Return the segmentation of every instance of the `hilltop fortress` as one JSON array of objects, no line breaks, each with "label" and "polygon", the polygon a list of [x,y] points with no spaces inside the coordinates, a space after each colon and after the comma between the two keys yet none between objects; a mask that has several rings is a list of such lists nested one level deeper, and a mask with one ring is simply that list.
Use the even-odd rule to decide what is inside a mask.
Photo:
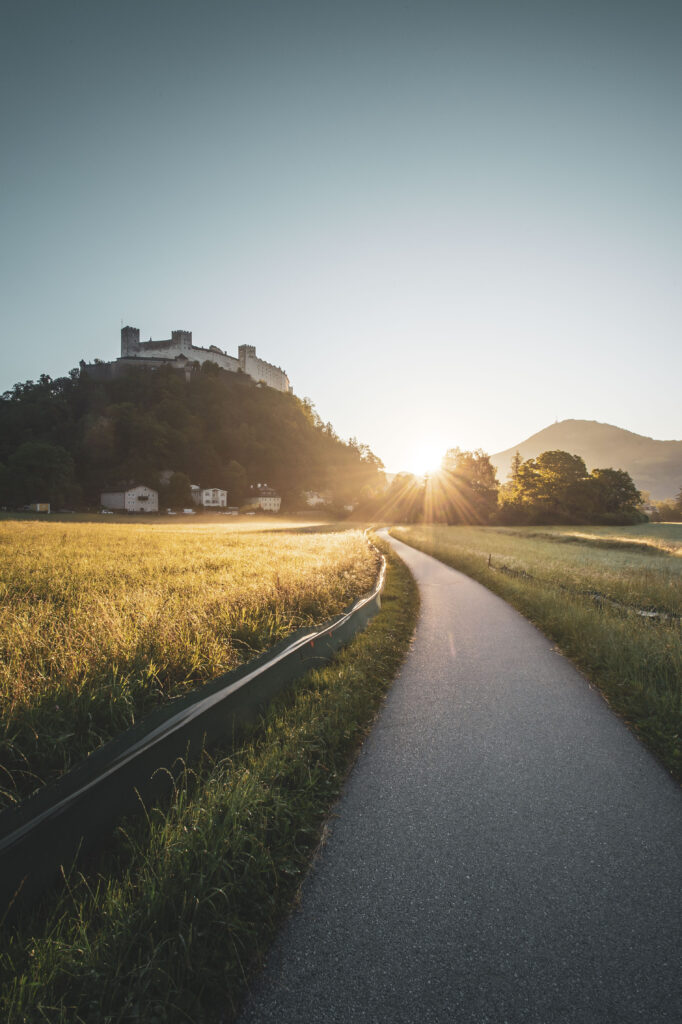
[{"label": "hilltop fortress", "polygon": [[255,345],[239,345],[237,357],[231,356],[216,346],[205,348],[192,345],[192,331],[173,330],[169,339],[141,342],[139,329],[129,326],[121,328],[121,357],[112,362],[91,364],[83,367],[91,376],[100,377],[116,376],[128,367],[144,365],[153,368],[165,365],[190,373],[193,365],[210,361],[230,372],[241,372],[258,382],[288,394],[292,389],[288,377],[282,369],[257,357]]}]

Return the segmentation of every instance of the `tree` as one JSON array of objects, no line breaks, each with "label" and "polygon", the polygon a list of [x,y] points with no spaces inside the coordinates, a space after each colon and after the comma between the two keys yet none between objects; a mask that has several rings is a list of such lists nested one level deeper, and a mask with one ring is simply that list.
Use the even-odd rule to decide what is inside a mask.
[{"label": "tree", "polygon": [[379,518],[408,523],[420,522],[423,516],[425,489],[423,479],[408,473],[399,473],[393,479],[376,513]]},{"label": "tree", "polygon": [[512,501],[519,504],[533,506],[535,512],[550,520],[561,521],[567,520],[580,504],[586,500],[585,489],[580,485],[589,477],[583,458],[560,450],[551,450],[541,454],[534,459],[527,460],[518,467],[516,486],[512,496]]},{"label": "tree", "polygon": [[427,517],[451,523],[485,523],[490,521],[497,507],[499,487],[495,468],[491,464],[489,455],[481,450],[463,451],[458,448],[448,450],[443,458],[441,473],[435,476],[427,487],[426,502]]},{"label": "tree", "polygon": [[510,469],[508,476],[510,483],[515,484],[518,477],[518,473],[523,461],[522,457],[519,451],[517,449],[512,459]]},{"label": "tree", "polygon": [[241,506],[247,491],[247,477],[244,468],[237,461],[231,460],[228,465],[225,472],[225,482],[228,495],[228,500],[231,506]]},{"label": "tree", "polygon": [[170,507],[177,508],[191,507],[192,501],[191,481],[185,473],[178,472],[174,472],[171,476],[165,489],[164,499]]},{"label": "tree", "polygon": [[641,502],[642,496],[635,486],[631,476],[626,470],[606,469],[594,469],[591,475],[596,482],[602,498],[602,510],[607,513],[613,513],[634,512],[636,508]]},{"label": "tree", "polygon": [[74,480],[74,462],[71,456],[63,447],[43,442],[26,441],[9,457],[3,477],[5,492],[2,499],[12,504],[24,504],[42,501],[47,501],[57,506],[66,504],[78,495]]},{"label": "tree", "polygon": [[523,463],[522,457],[518,449],[513,456],[507,479],[499,488],[498,497],[499,501],[508,504],[514,501],[517,493],[520,469]]},{"label": "tree", "polygon": [[516,466],[515,477],[503,490],[503,502],[498,513],[498,521],[506,523],[535,523],[568,522],[578,523],[619,522],[624,523],[642,521],[642,514],[636,509],[642,499],[629,474],[625,470],[597,469],[589,475],[582,457],[553,449]]}]

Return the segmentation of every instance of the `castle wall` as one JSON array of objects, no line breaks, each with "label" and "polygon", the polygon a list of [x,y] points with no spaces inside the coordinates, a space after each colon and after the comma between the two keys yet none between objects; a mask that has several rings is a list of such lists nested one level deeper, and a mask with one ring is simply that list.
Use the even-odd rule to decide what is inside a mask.
[{"label": "castle wall", "polygon": [[256,356],[255,346],[243,345],[239,347],[239,364],[242,371],[255,380],[264,382],[268,386],[284,392],[289,392],[291,388],[287,375],[282,369],[261,359]]},{"label": "castle wall", "polygon": [[211,361],[216,363],[223,368],[231,372],[237,372],[240,367],[239,360],[229,355],[214,347],[207,349],[193,347],[191,353],[190,358],[202,363],[207,361]]},{"label": "castle wall", "polygon": [[279,391],[289,392],[291,388],[288,378],[282,369],[257,357],[255,346],[240,345],[238,358],[229,355],[216,346],[212,346],[207,349],[192,345],[192,332],[181,330],[173,331],[170,339],[155,341],[139,342],[139,329],[128,326],[121,329],[121,358],[118,362],[125,361],[128,366],[140,360],[149,360],[159,366],[159,361],[171,363],[183,355],[189,363],[210,361],[230,372],[236,372],[240,369],[251,378]]}]

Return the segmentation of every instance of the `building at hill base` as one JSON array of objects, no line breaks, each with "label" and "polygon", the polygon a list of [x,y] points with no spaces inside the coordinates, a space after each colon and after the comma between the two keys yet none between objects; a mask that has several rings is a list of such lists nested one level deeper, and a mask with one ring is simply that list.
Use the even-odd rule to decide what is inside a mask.
[{"label": "building at hill base", "polygon": [[167,365],[189,374],[195,365],[211,362],[230,372],[241,372],[257,382],[285,393],[292,391],[288,377],[281,368],[257,357],[255,345],[239,345],[237,357],[231,356],[215,345],[205,348],[193,345],[192,331],[180,330],[171,331],[171,339],[140,341],[140,330],[130,326],[121,328],[121,357],[114,361],[80,365],[91,376],[102,378],[116,376],[130,367],[145,366],[151,368]]},{"label": "building at hill base", "polygon": [[124,491],[108,492],[102,492],[100,499],[101,506],[105,509],[112,511],[139,512],[158,512],[158,491],[143,485],[137,485]]}]

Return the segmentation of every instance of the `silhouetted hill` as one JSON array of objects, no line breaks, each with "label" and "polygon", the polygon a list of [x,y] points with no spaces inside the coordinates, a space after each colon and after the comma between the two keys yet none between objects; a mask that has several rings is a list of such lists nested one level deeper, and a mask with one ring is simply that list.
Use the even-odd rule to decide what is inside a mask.
[{"label": "silhouetted hill", "polygon": [[491,455],[491,462],[497,467],[499,481],[503,483],[509,472],[512,458],[518,449],[523,459],[533,458],[545,451],[562,450],[582,457],[590,471],[596,468],[611,468],[628,470],[639,490],[649,491],[654,500],[669,498],[677,494],[682,486],[682,440],[656,440],[615,426],[594,421],[569,419],[555,423],[504,451]]},{"label": "silhouetted hill", "polygon": [[55,381],[44,375],[38,381],[19,384],[0,398],[0,502],[12,505],[45,499],[57,504],[98,504],[100,492],[139,483],[158,488],[166,486],[164,477],[177,476],[173,488],[185,490],[168,504],[185,503],[190,481],[204,487],[226,487],[230,502],[238,505],[251,484],[266,483],[278,490],[290,508],[299,503],[302,490],[328,491],[337,504],[353,503],[383,486],[382,465],[365,445],[340,440],[330,423],[324,424],[308,401],[257,384],[244,374],[227,372],[208,362],[187,378],[168,366],[154,370],[141,367],[107,380],[78,369]]}]

